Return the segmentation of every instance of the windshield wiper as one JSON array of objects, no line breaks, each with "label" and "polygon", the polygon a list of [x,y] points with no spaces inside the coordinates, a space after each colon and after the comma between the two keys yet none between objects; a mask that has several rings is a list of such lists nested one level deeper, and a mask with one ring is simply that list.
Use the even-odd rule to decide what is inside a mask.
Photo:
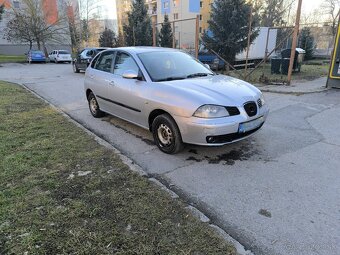
[{"label": "windshield wiper", "polygon": [[213,74],[207,73],[193,73],[195,74],[191,74],[187,76],[187,78],[202,77],[210,75],[214,75]]},{"label": "windshield wiper", "polygon": [[179,80],[185,79],[187,77],[168,77],[164,78],[156,80],[156,82],[168,81]]}]

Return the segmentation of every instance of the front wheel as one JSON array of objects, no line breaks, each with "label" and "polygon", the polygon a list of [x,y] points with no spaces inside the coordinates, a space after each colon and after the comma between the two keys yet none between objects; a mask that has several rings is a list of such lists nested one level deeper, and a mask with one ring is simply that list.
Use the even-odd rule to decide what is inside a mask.
[{"label": "front wheel", "polygon": [[93,117],[98,118],[102,117],[106,114],[100,110],[99,105],[94,94],[91,92],[88,97],[88,102],[90,111]]},{"label": "front wheel", "polygon": [[164,114],[157,116],[154,120],[152,124],[152,131],[155,143],[162,152],[169,154],[175,154],[182,150],[184,147],[181,136],[180,131],[176,123],[172,117],[168,114]]}]

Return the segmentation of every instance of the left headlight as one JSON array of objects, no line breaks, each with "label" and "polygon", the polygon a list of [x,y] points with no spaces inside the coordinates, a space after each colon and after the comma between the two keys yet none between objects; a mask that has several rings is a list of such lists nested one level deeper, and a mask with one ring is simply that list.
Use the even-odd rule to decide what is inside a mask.
[{"label": "left headlight", "polygon": [[193,116],[201,118],[218,118],[230,116],[226,108],[222,106],[214,105],[203,105],[197,109],[193,115]]}]

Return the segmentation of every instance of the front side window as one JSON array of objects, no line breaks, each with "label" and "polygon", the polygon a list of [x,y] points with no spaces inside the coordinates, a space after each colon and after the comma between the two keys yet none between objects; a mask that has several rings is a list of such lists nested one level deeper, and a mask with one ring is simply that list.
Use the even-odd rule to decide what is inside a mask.
[{"label": "front side window", "polygon": [[117,75],[118,75],[122,76],[124,72],[129,71],[127,70],[135,71],[137,74],[139,71],[139,69],[136,63],[133,58],[129,55],[125,53],[121,52],[118,52],[116,58],[113,73]]},{"label": "front side window", "polygon": [[111,72],[111,68],[113,60],[114,54],[114,52],[113,51],[109,51],[107,52],[103,52],[99,57],[95,64],[94,68],[101,71],[107,72]]}]

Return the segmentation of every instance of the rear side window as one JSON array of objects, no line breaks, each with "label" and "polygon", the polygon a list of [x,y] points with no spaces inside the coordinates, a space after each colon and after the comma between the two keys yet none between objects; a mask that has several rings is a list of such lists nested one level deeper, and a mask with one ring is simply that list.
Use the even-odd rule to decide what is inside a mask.
[{"label": "rear side window", "polygon": [[59,53],[60,54],[71,54],[69,52],[64,50],[60,50]]},{"label": "rear side window", "polygon": [[139,72],[139,68],[134,60],[131,56],[127,54],[122,52],[118,52],[116,57],[113,74],[114,72],[114,74],[122,76],[124,72],[130,70],[134,71],[138,73]]},{"label": "rear side window", "polygon": [[94,69],[95,69],[106,72],[111,72],[111,68],[113,60],[114,52],[112,51],[107,51],[109,52],[104,52],[101,54],[100,55],[94,65]]}]

